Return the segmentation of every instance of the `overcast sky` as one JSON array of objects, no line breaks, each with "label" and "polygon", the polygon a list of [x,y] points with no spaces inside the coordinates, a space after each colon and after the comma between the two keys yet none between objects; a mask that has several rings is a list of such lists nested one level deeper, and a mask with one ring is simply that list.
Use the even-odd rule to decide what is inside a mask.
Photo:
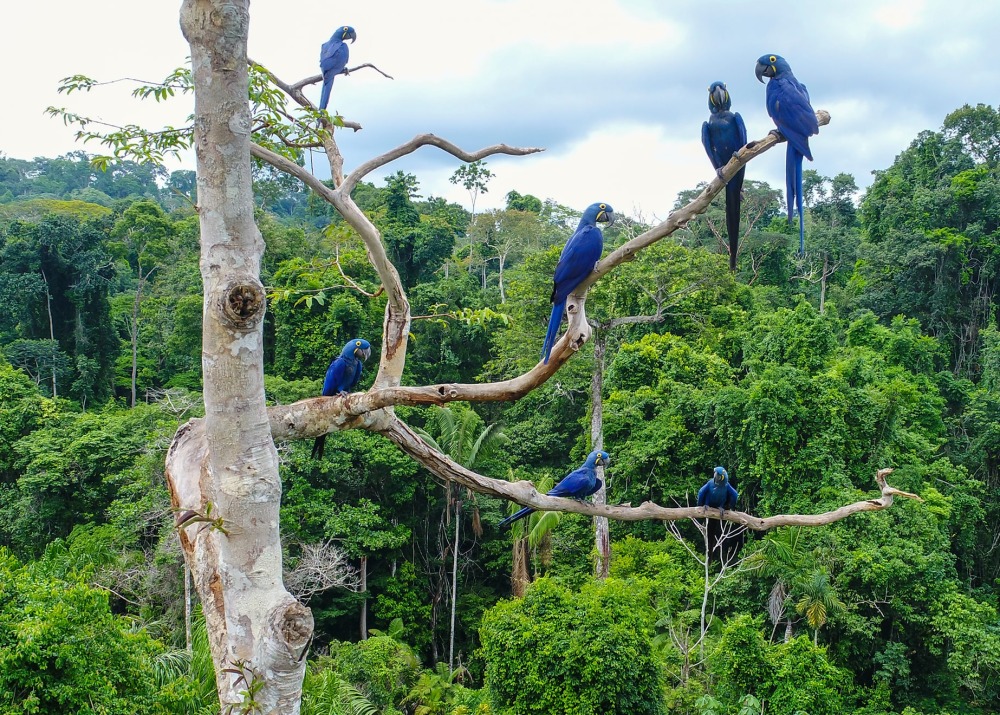
[{"label": "overcast sky", "polygon": [[[814,108],[829,110],[833,119],[811,143],[815,160],[809,167],[827,176],[849,171],[863,187],[923,130],[939,128],[946,114],[965,103],[1000,104],[1000,64],[995,60],[1000,27],[1000,2],[915,0],[753,3],[697,0],[456,0],[331,2],[327,0],[255,0],[251,5],[250,55],[290,83],[317,72],[319,48],[338,25],[350,24],[358,31],[349,64],[372,62],[396,79],[390,81],[367,69],[337,80],[329,106],[365,127],[360,133],[342,132],[340,142],[347,169],[422,132],[432,132],[471,150],[495,143],[545,147],[545,153],[528,157],[496,157],[486,160],[496,175],[476,207],[500,206],[511,188],[580,209],[597,200],[611,203],[619,213],[665,218],[679,192],[711,177],[713,172],[700,144],[701,123],[707,116],[707,88],[713,80],[725,81],[753,139],[773,128],[764,108],[765,87],[754,79],[755,60],[764,53],[782,54],[809,89]],[[191,107],[189,97],[165,105],[131,100],[127,85],[110,85],[86,95],[57,95],[58,79],[77,72],[105,81],[125,76],[156,81],[184,62],[189,50],[178,28],[179,1],[145,0],[3,2],[0,24],[5,29],[0,56],[7,71],[4,108],[0,115],[0,152],[15,159],[57,155],[80,148],[96,154],[101,148],[75,144],[72,130],[43,114],[53,104],[115,123],[182,124]],[[443,196],[468,206],[468,193],[447,181],[459,162],[434,148],[427,148],[387,167],[417,174],[423,195]],[[783,186],[784,152],[780,147],[750,164],[748,177]]]}]

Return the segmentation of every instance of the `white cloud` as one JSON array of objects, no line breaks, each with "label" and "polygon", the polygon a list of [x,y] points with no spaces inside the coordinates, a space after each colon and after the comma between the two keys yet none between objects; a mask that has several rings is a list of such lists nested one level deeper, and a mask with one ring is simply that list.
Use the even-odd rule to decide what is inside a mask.
[{"label": "white cloud", "polygon": [[874,8],[871,13],[872,20],[884,27],[897,32],[909,30],[921,24],[924,20],[925,4],[924,0],[895,0]]},{"label": "white cloud", "polygon": [[[952,0],[944,13],[928,2],[847,0],[834,6],[778,0],[763,15],[748,3],[659,3],[652,0],[436,0],[426,3],[392,0],[332,5],[326,0],[256,0],[251,5],[250,54],[290,82],[317,72],[319,46],[339,24],[352,24],[358,32],[351,63],[372,62],[397,78],[390,82],[369,71],[338,80],[331,105],[366,126],[361,134],[344,134],[342,145],[349,166],[428,130],[473,149],[499,142],[548,146],[546,154],[527,158],[490,158],[489,163],[498,176],[485,200],[499,206],[510,188],[580,208],[599,196],[625,213],[635,206],[662,217],[679,191],[712,176],[698,141],[706,109],[705,89],[714,78],[726,80],[753,139],[773,127],[763,110],[764,89],[752,77],[753,61],[764,51],[782,52],[809,87],[816,107],[829,109],[834,120],[814,141],[816,162],[810,166],[826,176],[848,170],[865,186],[871,169],[885,168],[921,129],[937,129],[946,114],[962,104],[997,101],[988,88],[1000,86],[1000,68],[982,58],[1000,18],[1000,5],[969,0]],[[0,115],[0,151],[12,157],[54,156],[77,148],[70,129],[42,114],[50,103],[97,115],[112,123],[180,124],[191,108],[190,98],[163,105],[132,100],[124,84],[101,88],[88,95],[57,96],[58,79],[79,72],[107,80],[125,76],[155,81],[183,62],[189,51],[178,27],[178,3],[52,0],[42,3],[5,3],[0,22],[8,30],[0,54],[8,70],[5,109]],[[426,148],[417,155],[387,168],[416,172],[425,190],[467,204],[467,197],[446,181],[458,162]],[[779,149],[753,162],[749,175],[783,187],[783,155]]]}]

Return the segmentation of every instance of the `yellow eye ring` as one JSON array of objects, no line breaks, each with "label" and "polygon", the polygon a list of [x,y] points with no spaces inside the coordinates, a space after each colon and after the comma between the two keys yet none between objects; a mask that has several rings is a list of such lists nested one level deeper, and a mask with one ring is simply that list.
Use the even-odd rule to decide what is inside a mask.
[{"label": "yellow eye ring", "polygon": [[600,209],[604,210],[605,208],[606,210],[606,204],[603,204],[603,203],[599,205]]},{"label": "yellow eye ring", "polygon": [[361,346],[361,342],[360,341],[356,341],[356,346],[359,347]]},{"label": "yellow eye ring", "polygon": [[776,56],[773,55],[769,57],[769,62],[773,63],[776,62]]}]

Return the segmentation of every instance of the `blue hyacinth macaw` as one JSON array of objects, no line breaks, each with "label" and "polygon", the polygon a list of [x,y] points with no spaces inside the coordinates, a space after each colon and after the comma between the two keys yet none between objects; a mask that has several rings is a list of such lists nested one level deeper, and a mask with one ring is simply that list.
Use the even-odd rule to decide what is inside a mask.
[{"label": "blue hyacinth macaw", "polygon": [[[583,465],[567,475],[546,494],[550,496],[567,497],[579,500],[594,494],[602,487],[602,481],[596,477],[596,467],[606,465],[610,460],[609,454],[604,451],[593,451],[588,456]],[[501,529],[533,513],[535,509],[531,507],[525,507],[498,523]]]},{"label": "blue hyacinth macaw", "polygon": [[738,498],[738,492],[729,482],[728,472],[722,466],[716,466],[714,470],[713,476],[699,491],[697,505],[706,509],[710,507],[719,509],[720,519],[724,516],[724,510],[727,508],[731,510],[735,508]]},{"label": "blue hyacinth macaw", "polygon": [[604,222],[611,226],[615,218],[612,207],[605,203],[594,203],[586,209],[575,232],[566,243],[556,266],[553,287],[550,299],[553,305],[542,352],[543,363],[547,364],[550,352],[556,340],[563,315],[567,298],[593,270],[603,251],[603,235],[596,222]]},{"label": "blue hyacinth macaw", "polygon": [[[371,345],[366,339],[354,338],[346,343],[339,356],[332,361],[327,370],[322,391],[323,396],[345,395],[357,385],[361,378],[363,367],[363,362],[368,359],[371,353]],[[326,436],[325,434],[316,438],[312,452],[312,458],[322,460]]]},{"label": "blue hyacinth macaw", "polygon": [[770,54],[758,58],[755,72],[759,81],[763,83],[763,77],[769,77],[766,92],[766,107],[778,130],[788,143],[786,154],[786,185],[788,222],[792,222],[793,206],[797,206],[799,221],[800,244],[799,253],[804,255],[804,242],[802,172],[802,157],[812,160],[807,137],[818,133],[819,125],[805,86],[796,79],[787,61],[778,55]]},{"label": "blue hyacinth macaw", "polygon": [[[710,119],[702,124],[702,142],[713,166],[721,177],[721,170],[729,161],[735,153],[747,143],[747,132],[741,114],[730,112],[731,100],[724,82],[716,81],[709,88]],[[729,243],[729,265],[732,272],[736,271],[737,265],[741,195],[745,172],[745,167],[739,170],[727,183],[725,197],[726,224]]]},{"label": "blue hyacinth macaw", "polygon": [[323,83],[319,108],[324,111],[327,107],[334,79],[337,75],[345,72],[349,56],[349,48],[346,43],[349,38],[353,44],[356,39],[356,32],[351,26],[342,26],[336,30],[328,41],[321,46],[320,65],[323,76]]}]

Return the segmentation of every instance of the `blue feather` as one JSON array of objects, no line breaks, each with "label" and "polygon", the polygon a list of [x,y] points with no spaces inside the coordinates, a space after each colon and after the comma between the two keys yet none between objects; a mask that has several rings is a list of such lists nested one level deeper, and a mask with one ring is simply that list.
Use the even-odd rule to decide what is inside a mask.
[{"label": "blue feather", "polygon": [[322,111],[327,108],[334,80],[337,75],[344,73],[349,57],[349,48],[345,42],[348,38],[353,42],[356,38],[356,34],[353,28],[349,26],[343,26],[334,32],[330,39],[322,45],[320,59],[320,66],[323,76],[323,82],[319,107]]},{"label": "blue feather", "polygon": [[[746,143],[747,137],[745,125],[740,114],[731,112],[731,100],[725,84],[721,82],[714,82],[709,88],[710,119],[702,124],[702,142],[713,166],[721,175],[721,170]],[[727,183],[725,197],[727,233],[729,244],[729,263],[731,271],[736,272],[739,243],[739,229],[741,194],[746,168],[741,168]]]},{"label": "blue feather", "polygon": [[[322,392],[323,396],[333,396],[341,394],[346,394],[356,386],[361,379],[363,368],[363,361],[369,357],[371,352],[371,344],[366,340],[358,338],[353,338],[345,344],[340,354],[330,364],[325,376]],[[325,433],[315,439],[311,457],[322,460],[326,437]]]},{"label": "blue feather", "polygon": [[[582,466],[567,475],[549,491],[546,495],[579,499],[595,494],[601,488],[602,482],[596,475],[596,466],[601,465],[606,465],[610,459],[609,453],[602,451],[593,451],[588,455],[587,459]],[[534,512],[534,507],[524,507],[501,521],[498,526],[502,529]]]},{"label": "blue feather", "polygon": [[813,159],[807,138],[818,133],[819,126],[806,87],[796,79],[787,61],[777,55],[764,55],[757,61],[756,74],[760,82],[764,76],[769,77],[766,92],[766,102],[767,110],[779,131],[789,143],[786,152],[786,176],[787,216],[790,224],[796,209],[799,217],[800,254],[804,254],[804,222],[803,217],[802,158]]},{"label": "blue feather", "polygon": [[567,298],[593,270],[603,251],[603,234],[596,225],[597,221],[611,223],[615,220],[612,207],[605,203],[594,203],[584,213],[576,230],[567,242],[562,251],[554,273],[553,289],[550,298],[553,306],[542,351],[542,361],[547,364],[550,352],[556,340]]},{"label": "blue feather", "polygon": [[716,508],[722,510],[735,508],[738,498],[738,491],[730,484],[727,471],[721,467],[715,467],[713,475],[698,492],[697,506]]}]

